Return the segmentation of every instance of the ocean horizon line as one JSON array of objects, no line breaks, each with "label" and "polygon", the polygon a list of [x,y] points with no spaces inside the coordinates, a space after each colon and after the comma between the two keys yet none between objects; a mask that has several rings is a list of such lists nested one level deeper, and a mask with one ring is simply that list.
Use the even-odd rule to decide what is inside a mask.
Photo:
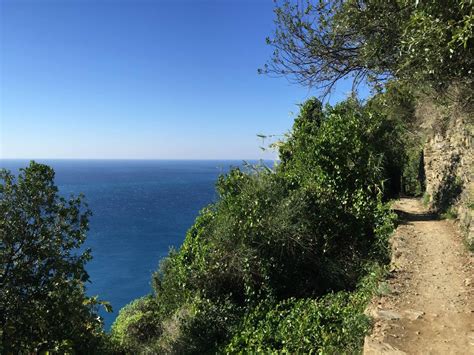
[{"label": "ocean horizon line", "polygon": [[0,157],[0,160],[24,161],[39,160],[47,160],[51,161],[66,160],[81,160],[114,161],[263,161],[275,161],[280,159],[260,158],[36,158],[4,158]]}]

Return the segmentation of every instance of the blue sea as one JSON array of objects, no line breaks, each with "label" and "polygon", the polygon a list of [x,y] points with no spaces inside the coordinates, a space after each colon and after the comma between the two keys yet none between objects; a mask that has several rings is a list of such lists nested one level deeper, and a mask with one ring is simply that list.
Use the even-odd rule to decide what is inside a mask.
[{"label": "blue sea", "polygon": [[[93,260],[86,265],[91,281],[87,286],[87,294],[98,295],[112,304],[114,313],[101,312],[108,330],[119,310],[132,300],[151,292],[151,275],[157,268],[161,259],[166,256],[171,248],[179,248],[184,239],[186,232],[202,208],[216,199],[215,183],[218,176],[228,171],[230,167],[241,166],[243,161],[176,161],[154,160],[36,160],[53,167],[56,173],[55,181],[62,195],[67,196],[83,193],[93,214],[90,220],[90,229],[85,245],[92,249]],[[19,168],[29,164],[27,160],[0,160],[0,167],[9,169],[16,174]]]}]

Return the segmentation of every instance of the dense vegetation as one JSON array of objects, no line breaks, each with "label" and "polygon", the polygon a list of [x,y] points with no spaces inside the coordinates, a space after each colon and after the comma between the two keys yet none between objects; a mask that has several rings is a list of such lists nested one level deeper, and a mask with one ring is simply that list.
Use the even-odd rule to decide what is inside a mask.
[{"label": "dense vegetation", "polygon": [[301,111],[288,138],[279,145],[281,162],[272,169],[264,166],[249,167],[246,171],[235,169],[218,180],[217,187],[219,198],[217,202],[205,208],[189,231],[181,248],[164,260],[154,278],[154,293],[127,306],[121,312],[112,328],[112,338],[128,352],[173,352],[196,353],[222,351],[234,352],[246,350],[299,352],[312,350],[357,349],[370,323],[362,312],[371,293],[366,284],[373,282],[378,266],[388,262],[387,238],[392,230],[392,216],[383,200],[384,185],[397,162],[388,159],[403,154],[396,138],[396,131],[387,117],[351,99],[332,107],[323,108],[319,100],[311,99],[301,106]]},{"label": "dense vegetation", "polygon": [[80,196],[67,200],[59,196],[57,188],[54,184],[54,172],[50,167],[32,162],[29,167],[22,169],[17,178],[4,169],[0,171],[0,320],[0,353],[10,354],[38,352],[46,350],[54,350],[62,352],[74,350],[80,353],[85,353],[98,350],[102,344],[103,334],[102,325],[97,313],[97,306],[104,303],[95,298],[86,297],[84,293],[84,283],[90,278],[85,270],[85,264],[90,258],[90,250],[80,250],[87,231],[90,211],[85,208]]}]

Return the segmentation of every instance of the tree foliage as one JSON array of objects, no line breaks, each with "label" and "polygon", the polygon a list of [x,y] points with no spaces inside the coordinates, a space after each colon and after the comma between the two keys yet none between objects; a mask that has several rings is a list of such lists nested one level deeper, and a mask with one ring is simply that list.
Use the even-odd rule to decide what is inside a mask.
[{"label": "tree foliage", "polygon": [[89,298],[84,295],[84,283],[90,279],[85,269],[85,263],[91,259],[90,250],[80,249],[86,237],[90,212],[84,205],[81,197],[72,197],[68,200],[60,196],[54,182],[54,171],[48,166],[31,162],[27,168],[21,169],[17,179],[7,170],[0,171],[0,282],[0,304],[1,340],[0,349],[2,353],[15,353],[48,350],[57,350],[64,351],[73,349],[82,352],[90,351],[99,345],[102,332],[102,325],[96,309],[101,302],[95,297]]},{"label": "tree foliage", "polygon": [[445,1],[429,0],[396,0],[384,1],[372,0],[300,1],[296,2],[285,0],[277,3],[275,10],[276,18],[276,32],[267,41],[274,49],[273,57],[264,67],[261,72],[287,76],[299,83],[321,89],[327,94],[339,79],[352,76],[356,85],[365,79],[377,84],[392,78],[402,79],[415,83],[426,82],[437,88],[443,88],[452,83],[472,84],[473,57],[473,37],[474,20],[472,0],[449,0]]}]

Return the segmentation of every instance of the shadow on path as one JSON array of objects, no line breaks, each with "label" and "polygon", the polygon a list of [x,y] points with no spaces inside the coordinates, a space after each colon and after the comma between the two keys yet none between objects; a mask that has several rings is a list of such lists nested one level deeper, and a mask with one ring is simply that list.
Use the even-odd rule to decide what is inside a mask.
[{"label": "shadow on path", "polygon": [[439,219],[437,215],[433,213],[416,213],[408,212],[397,209],[393,211],[398,215],[399,219],[399,224],[406,224],[410,222],[425,221],[432,221],[437,220]]}]

